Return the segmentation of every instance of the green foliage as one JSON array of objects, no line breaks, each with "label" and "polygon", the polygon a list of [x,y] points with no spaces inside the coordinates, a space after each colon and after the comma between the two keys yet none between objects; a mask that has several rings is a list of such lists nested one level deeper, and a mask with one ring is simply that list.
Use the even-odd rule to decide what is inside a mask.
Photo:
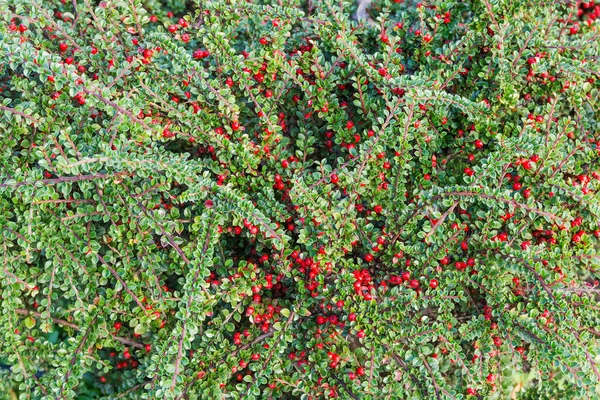
[{"label": "green foliage", "polygon": [[0,391],[20,398],[309,399],[336,397],[345,399],[594,398],[600,396],[600,315],[597,300],[600,259],[599,7],[593,3],[520,1],[372,1],[368,19],[355,20],[356,3],[348,1],[305,1],[0,0],[0,384]]}]

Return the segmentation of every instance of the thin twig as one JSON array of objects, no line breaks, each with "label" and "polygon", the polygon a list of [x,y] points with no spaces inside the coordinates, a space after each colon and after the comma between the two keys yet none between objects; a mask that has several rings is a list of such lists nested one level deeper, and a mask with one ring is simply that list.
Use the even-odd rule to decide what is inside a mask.
[{"label": "thin twig", "polygon": [[[111,335],[113,339],[123,344],[141,349],[145,349],[144,345],[126,338],[114,335]],[[62,326],[68,327],[77,331],[81,330],[79,326],[60,318],[50,317],[51,320],[55,323]],[[16,314],[25,316],[27,315],[31,315],[37,318],[42,318],[41,314],[42,313],[25,309],[15,309],[14,311]]]}]

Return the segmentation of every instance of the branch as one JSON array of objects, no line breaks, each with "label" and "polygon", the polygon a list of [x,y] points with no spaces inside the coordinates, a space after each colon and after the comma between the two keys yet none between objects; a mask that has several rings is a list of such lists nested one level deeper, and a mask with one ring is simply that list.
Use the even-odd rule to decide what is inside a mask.
[{"label": "branch", "polygon": [[[140,349],[145,349],[144,345],[126,338],[117,336],[110,334],[114,340],[126,345],[134,347]],[[50,319],[55,323],[62,326],[68,327],[77,331],[81,330],[79,326],[60,318],[51,317]],[[28,316],[26,315],[31,315],[37,318],[42,318],[40,312],[33,311],[25,309],[15,309],[14,312],[19,315]]]},{"label": "branch", "polygon": [[436,381],[435,380],[432,369],[430,367],[425,358],[422,358],[423,361],[425,366],[429,373],[433,384],[434,385],[435,395],[437,399],[437,400],[441,400],[439,393],[439,388]]},{"label": "branch", "polygon": [[[176,379],[178,375],[182,357],[183,343],[186,333],[186,322],[190,315],[190,308],[194,298],[191,294],[187,302],[186,313],[186,319],[183,320],[182,325],[182,332],[179,339],[177,356],[175,362],[175,367],[170,390],[173,391],[176,384]],[[205,255],[210,244],[212,219],[207,226],[205,242],[202,249],[202,254]],[[173,242],[172,237],[169,236],[170,243],[175,248],[186,263],[186,264],[190,264],[190,262],[180,248]],[[193,288],[195,286],[199,276],[200,268],[198,268],[191,283]],[[204,287],[202,288],[208,299],[208,293]],[[161,229],[165,235],[166,233],[161,225]]]},{"label": "branch", "polygon": [[13,278],[19,283],[25,285],[25,286],[28,290],[32,290],[35,286],[27,283],[17,276],[10,272],[6,269],[5,268],[1,271],[3,272],[7,275]]},{"label": "branch", "polygon": [[155,377],[150,380],[151,381],[146,381],[141,383],[134,386],[122,393],[121,393],[114,398],[117,399],[125,397],[129,394],[138,390],[143,387],[147,384],[154,384],[156,377]]},{"label": "branch", "polygon": [[151,132],[156,133],[156,131],[149,126],[142,120],[133,115],[130,111],[126,110],[115,103],[105,98],[101,95],[86,88],[81,88],[85,93],[91,95],[95,97],[107,105],[111,107],[121,114],[125,115],[135,122],[141,125],[146,129]]},{"label": "branch", "polygon": [[116,270],[109,265],[100,254],[96,254],[96,255],[102,264],[107,267],[113,276],[120,282],[124,289],[134,300],[140,308],[141,310],[145,310],[144,306],[139,299],[129,288],[127,284],[120,276],[116,271]]},{"label": "branch", "polygon": [[124,175],[129,176],[133,175],[132,173],[124,172],[120,172],[113,175],[109,174],[104,174],[82,175],[63,177],[50,179],[46,179],[33,181],[27,181],[12,183],[0,183],[0,188],[8,187],[17,188],[23,186],[36,185],[40,183],[44,185],[49,185],[68,182],[72,182],[87,181],[95,179],[106,178],[113,178]]},{"label": "branch", "polygon": [[64,390],[69,378],[72,373],[77,357],[77,356],[81,351],[86,342],[92,327],[94,326],[97,319],[95,316],[92,321],[89,325],[85,332],[83,337],[72,358],[70,362],[70,367],[66,374],[63,382],[61,385],[59,396],[65,398],[63,395]]},{"label": "branch", "polygon": [[36,119],[36,118],[12,108],[0,104],[0,110],[4,110],[20,116],[23,118],[27,119],[36,123],[40,123],[40,120]]},{"label": "branch", "polygon": [[404,361],[397,355],[396,354],[391,352],[391,350],[389,346],[385,344],[381,345],[390,353],[392,357],[402,368],[409,376],[411,380],[415,385],[419,387],[424,396],[427,397],[428,393],[422,385],[419,379],[412,373],[410,371],[408,367]]},{"label": "branch", "polygon": [[356,400],[360,400],[359,399],[348,387],[343,380],[339,379],[336,374],[332,373],[332,375],[335,379],[344,389],[352,399]]},{"label": "branch", "polygon": [[179,340],[178,347],[178,352],[175,364],[175,369],[172,380],[170,390],[173,391],[175,387],[176,383],[176,379],[179,374],[179,370],[181,362],[182,357],[183,343],[185,337],[186,331],[186,322],[184,319],[182,326],[182,333]]},{"label": "branch", "polygon": [[462,192],[446,192],[441,196],[451,196],[474,197],[479,197],[487,199],[491,199],[500,202],[511,205],[517,208],[521,208],[539,215],[547,217],[553,220],[558,221],[561,225],[563,220],[555,214],[531,207],[513,200],[506,199],[482,193],[460,191]]},{"label": "branch", "polygon": [[431,230],[431,231],[426,234],[424,239],[426,239],[432,235],[434,234],[437,229],[445,220],[449,214],[453,212],[453,211],[459,203],[460,202],[456,201],[455,202],[440,218],[433,226]]}]

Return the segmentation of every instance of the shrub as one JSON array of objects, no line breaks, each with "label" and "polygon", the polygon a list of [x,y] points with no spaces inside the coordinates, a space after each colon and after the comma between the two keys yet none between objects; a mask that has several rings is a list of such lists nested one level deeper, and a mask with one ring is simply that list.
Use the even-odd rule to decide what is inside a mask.
[{"label": "shrub", "polygon": [[0,389],[26,398],[309,399],[336,397],[345,399],[546,398],[598,397],[600,316],[597,305],[600,225],[599,44],[599,7],[592,2],[413,1],[376,1],[355,21],[355,2],[289,0],[285,2],[114,0],[55,1],[13,0],[1,2],[0,53],[0,224],[2,228],[0,346]]}]

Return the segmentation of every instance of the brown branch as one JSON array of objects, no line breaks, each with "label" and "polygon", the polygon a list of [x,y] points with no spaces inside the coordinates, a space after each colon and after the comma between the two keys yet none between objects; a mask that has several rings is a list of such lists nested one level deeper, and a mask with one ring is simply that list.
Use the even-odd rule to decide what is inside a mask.
[{"label": "brown branch", "polygon": [[537,31],[537,29],[539,25],[539,22],[532,31],[525,41],[523,46],[520,49],[515,59],[512,64],[512,78],[514,79],[517,75],[518,72],[516,68],[517,63],[520,58],[521,58],[524,51],[527,47],[530,41],[534,36],[534,35]]},{"label": "brown branch", "polygon": [[65,375],[63,383],[61,385],[59,396],[63,398],[67,398],[63,394],[65,388],[65,384],[67,384],[69,378],[72,373],[77,357],[77,356],[81,351],[86,342],[90,332],[95,323],[98,317],[94,317],[85,332],[78,347],[77,348],[70,362],[70,367]]},{"label": "brown branch", "polygon": [[370,364],[369,379],[368,383],[369,391],[370,392],[372,384],[374,367],[374,362],[375,350],[374,346],[371,346],[371,355]]},{"label": "brown branch", "polygon": [[568,292],[585,293],[593,292],[597,293],[600,292],[600,288],[594,287],[590,288],[582,287],[576,287],[574,288],[556,288],[553,290],[558,291]]},{"label": "brown branch", "polygon": [[381,345],[390,353],[392,357],[402,368],[408,375],[413,383],[420,388],[422,394],[426,397],[428,396],[428,392],[422,385],[419,379],[412,373],[410,371],[407,365],[399,356],[394,353],[392,353],[390,347],[385,344]]},{"label": "brown branch", "polygon": [[511,205],[517,208],[521,208],[539,215],[547,217],[552,220],[559,221],[562,225],[562,219],[556,215],[536,208],[531,207],[513,200],[506,199],[482,193],[461,191],[459,192],[447,192],[442,194],[442,196],[477,197],[494,200],[500,202]]},{"label": "brown branch", "polygon": [[337,375],[333,373],[332,374],[332,375],[337,382],[341,385],[351,398],[355,400],[359,400],[359,399],[356,394],[353,393],[348,387],[343,380],[339,379]]},{"label": "brown branch", "polygon": [[132,196],[132,198],[136,199],[136,200],[145,195],[162,186],[168,185],[168,182],[163,182],[165,183],[159,183],[138,194]]},{"label": "brown branch", "polygon": [[[182,332],[179,339],[177,356],[175,362],[175,367],[170,390],[173,391],[176,383],[176,379],[178,375],[182,357],[183,343],[186,333],[186,322],[190,315],[190,309],[191,305],[194,300],[194,296],[190,295],[186,307],[186,318],[182,324]],[[209,243],[210,245],[212,219],[208,225],[205,241],[202,250],[202,254],[205,255],[208,249]],[[186,257],[182,250],[170,239],[171,243],[178,251],[181,256],[188,265],[190,262]],[[198,268],[195,273],[192,282],[192,287],[195,286],[197,281],[198,281],[200,269]],[[204,293],[208,296],[206,289],[202,287]],[[166,233],[161,225],[161,229],[165,235]]]},{"label": "brown branch", "polygon": [[422,358],[423,361],[425,366],[429,373],[434,387],[435,393],[436,398],[439,400],[441,399],[439,393],[439,387],[436,381],[431,368],[427,362],[425,358]]},{"label": "brown branch", "polygon": [[[404,129],[403,137],[403,141],[407,140],[408,135],[410,127],[410,124],[412,120],[414,113],[415,104],[411,103],[412,104],[409,104],[408,112]],[[398,185],[400,178],[400,174],[398,174],[395,179],[393,192],[394,196],[397,196],[397,191]]]},{"label": "brown branch", "polygon": [[[235,358],[240,352],[249,348],[256,344],[261,342],[273,336],[275,332],[274,329],[262,334],[256,338],[252,341],[240,347],[230,354],[232,358]],[[195,375],[192,380],[187,384],[183,392],[177,399],[180,399],[185,397],[189,389],[199,378]]]},{"label": "brown branch", "polygon": [[139,299],[131,290],[126,283],[120,276],[116,271],[115,269],[110,266],[100,254],[96,254],[96,255],[100,261],[111,273],[121,284],[126,292],[131,296],[140,308],[141,310],[145,310],[144,306]]},{"label": "brown branch", "polygon": [[[513,256],[509,255],[505,255],[506,257],[514,259],[522,263],[536,278],[544,290],[549,296],[555,305],[559,308],[561,308],[557,301],[552,291],[548,285],[544,280],[530,264],[525,260],[518,257]],[[579,343],[581,348],[585,354],[586,358],[590,364],[596,377],[600,382],[600,371],[598,371],[596,364],[589,352],[585,347],[584,343],[581,342],[579,334],[575,329],[569,328]]]},{"label": "brown branch", "polygon": [[272,357],[274,353],[276,348],[283,338],[285,332],[288,328],[292,321],[295,315],[296,314],[292,311],[285,324],[285,325],[281,331],[281,332],[277,341],[272,347],[272,349],[269,355],[265,361],[263,365],[263,370],[265,370],[267,366],[268,363]]},{"label": "brown branch", "polygon": [[453,212],[453,211],[459,203],[459,201],[455,201],[454,203],[440,218],[432,227],[431,231],[426,234],[424,238],[424,240],[434,234],[437,229],[445,220],[449,214]]},{"label": "brown branch", "polygon": [[74,11],[75,17],[72,23],[72,28],[75,29],[77,23],[79,18],[79,14],[77,10],[77,0],[72,0],[72,4]]},{"label": "brown branch", "polygon": [[0,110],[4,110],[12,113],[21,117],[40,124],[40,120],[36,119],[36,118],[10,107],[5,106],[1,104],[0,105]]},{"label": "brown branch", "polygon": [[15,279],[15,280],[21,284],[25,285],[28,290],[30,290],[34,288],[34,285],[31,285],[27,283],[17,276],[10,272],[5,268],[4,267],[3,271],[5,274]]},{"label": "brown branch", "polygon": [[562,168],[569,158],[579,150],[583,149],[581,148],[583,147],[579,146],[574,149],[563,159],[559,165],[554,171],[550,177],[551,180]]},{"label": "brown branch", "polygon": [[156,379],[156,376],[149,381],[146,381],[141,383],[134,386],[122,393],[118,394],[115,398],[116,399],[122,398],[126,396],[131,393],[136,391],[148,384],[150,384],[154,385],[154,383]]},{"label": "brown branch", "polygon": [[185,337],[186,333],[186,322],[184,319],[182,326],[182,333],[179,340],[178,347],[178,352],[175,364],[175,368],[171,384],[170,390],[173,391],[175,387],[176,383],[177,376],[179,375],[179,370],[181,362],[182,357],[183,345],[183,341]]},{"label": "brown branch", "polygon": [[[126,345],[138,348],[139,349],[145,349],[144,345],[126,338],[117,336],[110,334],[114,340]],[[81,330],[79,326],[60,318],[50,317],[51,320],[55,323],[62,326],[68,327],[77,331]],[[37,318],[42,318],[40,312],[33,311],[26,309],[15,309],[14,312],[19,315],[28,316],[26,315],[31,315]]]},{"label": "brown branch", "polygon": [[357,81],[357,87],[361,104],[361,108],[365,117],[367,116],[367,111],[364,100],[363,95],[363,91],[362,93],[360,78],[358,78]]},{"label": "brown branch", "polygon": [[121,107],[115,103],[105,98],[101,95],[86,88],[81,88],[85,93],[91,95],[95,97],[107,105],[111,107],[121,114],[125,115],[135,122],[143,126],[147,130],[156,133],[156,131],[149,126],[142,120],[133,115],[131,112]]},{"label": "brown branch", "polygon": [[74,182],[85,181],[103,178],[113,178],[124,175],[131,176],[133,173],[120,172],[113,175],[109,174],[104,174],[82,175],[64,177],[38,180],[34,181],[27,181],[12,183],[0,183],[0,188],[7,187],[17,188],[22,186],[35,185],[39,183],[46,185],[59,184],[57,183]]},{"label": "brown branch", "polygon": [[44,11],[47,9],[41,6],[34,1],[31,1],[31,3],[46,19],[53,27],[56,31],[61,33],[64,37],[70,41],[73,46],[78,50],[76,51],[82,51],[82,49],[77,42],[60,27],[54,20],[51,15],[50,15]]},{"label": "brown branch", "polygon": [[[525,327],[515,320],[512,322],[523,332],[531,337],[537,342],[548,349],[551,349],[549,345],[545,342],[538,336],[530,330]],[[569,372],[585,386],[587,387],[579,377],[576,370],[571,367],[566,363],[557,355],[555,355],[558,360],[569,370]]]},{"label": "brown branch", "polygon": [[67,220],[74,219],[82,217],[97,215],[102,215],[102,213],[100,212],[94,211],[96,212],[77,214],[71,215],[64,217],[61,218],[61,221],[65,221]]},{"label": "brown branch", "polygon": [[60,199],[56,200],[46,200],[34,201],[32,204],[38,205],[52,203],[50,204],[71,203],[79,204],[82,203],[95,203],[95,201],[91,199],[83,199],[79,200],[71,199]]},{"label": "brown branch", "polygon": [[[19,352],[20,351],[15,351],[15,353],[18,359],[19,363],[20,366],[23,372],[25,379],[30,379],[30,377],[26,369],[22,358]],[[41,384],[39,380],[35,374],[32,375],[32,376],[38,386],[47,397],[48,393],[45,387],[41,385]]]},{"label": "brown branch", "polygon": [[[51,298],[53,287],[55,276],[56,269],[56,265],[54,265],[52,269],[51,275],[51,279],[49,284],[49,288],[47,298],[47,312],[49,316],[51,312]],[[60,262],[62,267],[62,263],[59,258],[59,262]]]}]

